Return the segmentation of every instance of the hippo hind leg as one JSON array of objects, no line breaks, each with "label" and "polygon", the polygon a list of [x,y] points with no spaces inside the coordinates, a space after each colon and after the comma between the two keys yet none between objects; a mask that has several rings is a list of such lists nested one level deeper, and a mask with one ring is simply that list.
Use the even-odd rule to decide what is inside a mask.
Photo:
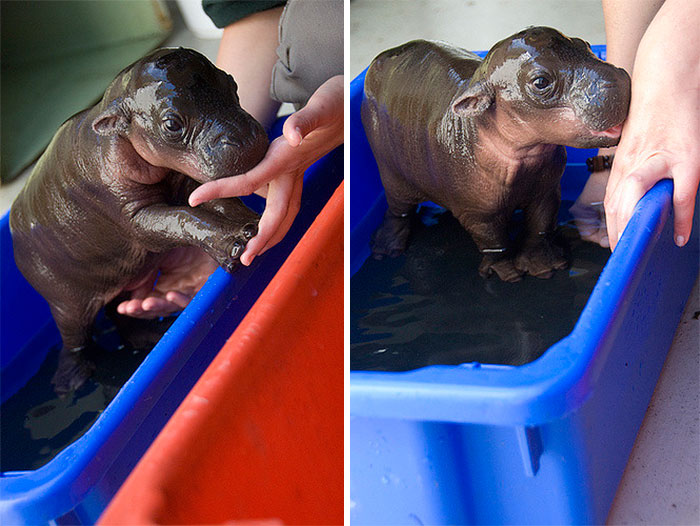
[{"label": "hippo hind leg", "polygon": [[63,344],[59,355],[58,366],[51,382],[57,395],[62,397],[80,388],[92,375],[95,369],[95,365],[88,357],[91,348],[95,345],[91,338],[91,329],[92,323],[101,306],[92,303],[82,309],[77,307],[60,310],[52,306],[52,312],[61,336]]},{"label": "hippo hind leg", "polygon": [[400,206],[390,206],[386,212],[383,221],[378,229],[374,233],[371,239],[370,243],[372,254],[374,258],[380,260],[386,257],[395,258],[402,254],[407,249],[410,233],[410,229],[412,216],[415,209],[415,204],[407,204]]},{"label": "hippo hind leg", "polygon": [[387,256],[393,258],[397,257],[405,251],[408,245],[412,218],[417,204],[424,200],[420,193],[399,174],[384,163],[377,161],[381,178],[385,191],[388,208],[384,216],[383,221],[372,237],[370,243],[372,254],[375,259],[382,259]]},{"label": "hippo hind leg", "polygon": [[532,203],[525,211],[526,226],[521,248],[515,259],[515,265],[521,272],[526,273],[538,278],[545,279],[551,278],[555,270],[561,270],[567,268],[569,263],[564,254],[564,250],[554,242],[557,222],[557,213],[560,203],[558,184],[550,193]]},{"label": "hippo hind leg", "polygon": [[382,223],[372,236],[370,243],[372,255],[375,259],[380,260],[386,257],[394,258],[404,253],[407,247],[410,233],[411,213],[407,212],[398,215],[394,214],[391,210],[387,210]]},{"label": "hippo hind leg", "polygon": [[79,347],[71,348],[63,347],[59,355],[59,361],[57,369],[51,381],[55,392],[60,398],[80,388],[92,375],[95,369],[94,363],[86,357],[89,345]]}]

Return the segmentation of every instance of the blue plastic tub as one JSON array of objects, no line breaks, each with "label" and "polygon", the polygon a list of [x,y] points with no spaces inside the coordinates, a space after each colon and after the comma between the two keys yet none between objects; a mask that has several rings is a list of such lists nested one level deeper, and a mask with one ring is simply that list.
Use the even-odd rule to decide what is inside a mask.
[{"label": "blue plastic tub", "polygon": [[[540,358],[521,367],[473,363],[451,366],[430,366],[406,372],[350,372],[350,516],[353,524],[596,524],[604,523],[685,304],[696,277],[700,263],[697,207],[692,240],[681,250],[672,243],[672,182],[663,180],[644,197],[613,255],[609,259],[572,333],[549,348]],[[351,270],[357,271],[369,254],[368,238],[381,221],[386,205],[378,173],[361,124],[360,111],[364,73],[351,83]],[[562,183],[564,196],[578,195],[586,178],[583,160],[592,152],[569,150],[569,164]]]},{"label": "blue plastic tub", "polygon": [[[2,473],[0,477],[0,524],[47,524],[54,520],[60,524],[93,524],[157,434],[266,286],[343,178],[343,155],[340,147],[316,163],[306,173],[301,209],[291,230],[281,243],[256,260],[250,268],[241,268],[231,275],[219,269],[215,272],[88,431],[44,466],[34,471]],[[35,373],[49,348],[61,341],[45,302],[24,279],[15,266],[7,214],[0,221],[0,234],[2,241],[1,272],[1,362],[3,399],[18,389]],[[280,122],[276,133],[282,132]]]}]

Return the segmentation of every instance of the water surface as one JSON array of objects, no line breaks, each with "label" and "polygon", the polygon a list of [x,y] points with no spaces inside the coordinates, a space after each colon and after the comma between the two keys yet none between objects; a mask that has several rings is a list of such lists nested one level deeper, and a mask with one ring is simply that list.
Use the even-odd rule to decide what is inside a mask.
[{"label": "water surface", "polygon": [[38,372],[19,390],[0,406],[0,472],[38,469],[54,458],[63,449],[85,434],[149,353],[155,343],[176,318],[169,318],[149,322],[127,321],[122,331],[133,331],[130,343],[125,343],[114,324],[108,318],[102,317],[95,324],[95,339],[100,345],[89,355],[96,365],[95,374],[78,390],[62,398],[56,395],[51,384],[51,379],[57,367],[60,344],[50,349]]},{"label": "water surface", "polygon": [[404,371],[437,364],[452,365],[475,362],[487,364],[520,365],[536,360],[548,348],[571,332],[610,254],[609,250],[592,243],[581,241],[575,228],[569,223],[560,225],[559,236],[570,252],[571,269],[556,272],[553,278],[544,280],[528,276],[518,283],[504,283],[496,278],[482,279],[477,272],[481,257],[469,235],[449,213],[435,215],[429,212],[412,230],[412,240],[405,254],[395,259],[374,260],[370,257],[351,279],[351,370]]}]

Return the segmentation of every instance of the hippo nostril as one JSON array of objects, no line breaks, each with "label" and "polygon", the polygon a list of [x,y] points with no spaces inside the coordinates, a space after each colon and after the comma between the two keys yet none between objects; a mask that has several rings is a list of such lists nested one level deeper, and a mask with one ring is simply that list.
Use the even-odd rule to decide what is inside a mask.
[{"label": "hippo nostril", "polygon": [[224,136],[219,140],[219,144],[223,146],[228,146],[238,148],[242,147],[241,146],[241,142],[238,140],[232,137],[228,136]]}]

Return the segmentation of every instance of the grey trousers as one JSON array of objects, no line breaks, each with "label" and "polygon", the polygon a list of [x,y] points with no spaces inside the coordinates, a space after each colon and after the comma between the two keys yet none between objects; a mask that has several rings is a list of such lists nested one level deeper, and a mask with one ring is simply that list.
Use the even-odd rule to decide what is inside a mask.
[{"label": "grey trousers", "polygon": [[279,31],[280,44],[277,50],[278,59],[273,68],[270,92],[271,97],[277,101],[293,103],[297,109],[303,106],[320,85],[333,76],[343,74],[343,0],[289,0],[280,18]]}]

